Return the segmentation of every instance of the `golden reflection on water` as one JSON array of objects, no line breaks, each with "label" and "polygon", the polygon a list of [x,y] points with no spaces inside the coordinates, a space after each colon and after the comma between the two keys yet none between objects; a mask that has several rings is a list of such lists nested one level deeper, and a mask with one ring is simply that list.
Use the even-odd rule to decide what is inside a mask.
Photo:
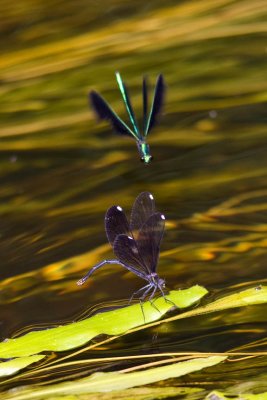
[{"label": "golden reflection on water", "polygon": [[[174,269],[176,264],[178,271],[187,267],[189,262],[205,262],[220,258],[220,262],[230,261],[235,258],[240,253],[256,252],[256,255],[265,254],[267,245],[267,240],[266,236],[267,228],[267,224],[259,224],[255,225],[226,223],[223,221],[223,217],[242,215],[252,215],[267,209],[266,203],[252,204],[242,204],[250,200],[261,199],[262,202],[267,194],[267,190],[263,190],[240,195],[226,201],[206,211],[202,214],[198,213],[194,214],[188,218],[183,220],[167,222],[167,229],[192,229],[196,231],[219,232],[228,232],[228,236],[220,241],[179,245],[161,253],[161,256],[164,260],[170,258],[176,261],[172,267]],[[17,302],[25,296],[25,290],[27,290],[27,296],[47,290],[45,282],[49,282],[49,290],[63,294],[70,293],[76,290],[80,290],[71,279],[72,276],[78,276],[83,274],[89,267],[106,258],[110,248],[109,244],[105,244],[96,248],[92,251],[47,265],[37,271],[34,270],[26,273],[17,274],[15,277],[5,279],[0,282],[0,288],[5,294],[4,299],[4,303],[11,302]],[[39,253],[50,251],[51,247],[44,247]],[[241,232],[237,235],[237,231]]]},{"label": "golden reflection on water", "polygon": [[[84,288],[77,287],[76,282],[93,264],[111,256],[111,249],[106,240],[103,223],[106,209],[113,204],[120,204],[129,216],[131,204],[139,192],[149,190],[154,194],[158,210],[166,214],[167,226],[158,268],[170,288],[188,286],[196,283],[224,291],[233,286],[266,281],[267,188],[266,137],[267,106],[266,55],[267,1],[228,0],[142,3],[138,2],[75,2],[75,9],[70,1],[62,3],[23,0],[21,7],[8,3],[2,11],[5,22],[0,29],[0,34],[4,42],[0,61],[1,89],[0,175],[1,255],[0,307],[3,311],[3,336],[12,335],[13,331],[36,322],[51,323],[80,313],[102,301],[110,302],[128,298],[141,282],[119,268],[106,267]],[[129,87],[137,115],[141,115],[141,81],[143,73],[149,75],[152,84],[159,72],[164,74],[168,87],[163,119],[148,139],[155,160],[147,167],[140,163],[134,141],[114,135],[107,124],[98,124],[87,104],[87,93],[92,88],[99,91],[124,119],[125,114],[114,77],[115,70],[120,70]],[[198,320],[207,330],[225,323],[246,323],[249,314],[245,311],[215,322],[211,319]],[[265,332],[257,324],[265,313],[263,305],[246,332]],[[207,332],[206,341],[197,336],[197,325],[191,324],[196,332],[194,343],[205,349],[212,333]],[[235,327],[224,336],[231,346],[240,339]]]}]

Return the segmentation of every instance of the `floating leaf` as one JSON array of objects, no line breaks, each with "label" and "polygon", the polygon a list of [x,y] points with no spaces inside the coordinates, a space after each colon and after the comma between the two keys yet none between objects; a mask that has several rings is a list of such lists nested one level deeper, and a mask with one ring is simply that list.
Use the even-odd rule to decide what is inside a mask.
[{"label": "floating leaf", "polygon": [[99,334],[118,335],[123,333],[133,328],[144,324],[144,314],[146,323],[158,320],[163,315],[175,305],[180,309],[190,306],[198,301],[207,293],[206,289],[197,285],[193,287],[185,290],[173,291],[166,297],[170,302],[165,301],[163,297],[157,298],[152,304],[148,301],[143,304],[143,312],[139,303],[130,306],[115,310],[97,314],[85,320],[41,331],[33,331],[18,338],[6,340],[0,344],[0,358],[22,357],[37,354],[43,351],[63,351],[75,348],[84,344]]}]

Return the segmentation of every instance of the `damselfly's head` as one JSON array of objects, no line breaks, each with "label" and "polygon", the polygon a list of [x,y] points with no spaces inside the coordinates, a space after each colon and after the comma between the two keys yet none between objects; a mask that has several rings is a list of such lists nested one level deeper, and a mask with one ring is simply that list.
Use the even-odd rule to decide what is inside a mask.
[{"label": "damselfly's head", "polygon": [[148,155],[143,155],[145,156],[141,157],[141,161],[145,163],[146,164],[150,163],[151,160],[153,160],[153,155],[152,157],[149,153]]},{"label": "damselfly's head", "polygon": [[150,153],[150,148],[148,144],[146,142],[142,141],[138,141],[137,144],[138,149],[140,156],[141,161],[145,163],[146,164],[150,163],[150,162],[153,158],[151,154]]},{"label": "damselfly's head", "polygon": [[164,289],[166,285],[165,284],[165,280],[161,278],[159,278],[158,283],[158,287],[160,287]]}]

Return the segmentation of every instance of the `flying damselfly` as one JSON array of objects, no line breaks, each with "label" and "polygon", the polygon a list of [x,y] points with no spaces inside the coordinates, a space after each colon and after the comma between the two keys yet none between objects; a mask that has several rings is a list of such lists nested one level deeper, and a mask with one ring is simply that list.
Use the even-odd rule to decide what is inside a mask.
[{"label": "flying damselfly", "polygon": [[162,109],[164,97],[165,87],[164,79],[162,74],[159,75],[156,82],[153,99],[151,105],[150,112],[148,112],[148,90],[147,79],[143,77],[143,133],[140,131],[132,106],[126,85],[124,83],[119,72],[116,72],[116,78],[132,127],[132,128],[122,120],[98,92],[92,90],[89,94],[89,97],[91,104],[100,120],[108,120],[118,134],[129,136],[136,140],[138,149],[141,159],[144,163],[148,164],[152,158],[149,146],[146,142],[147,135],[155,125]]}]

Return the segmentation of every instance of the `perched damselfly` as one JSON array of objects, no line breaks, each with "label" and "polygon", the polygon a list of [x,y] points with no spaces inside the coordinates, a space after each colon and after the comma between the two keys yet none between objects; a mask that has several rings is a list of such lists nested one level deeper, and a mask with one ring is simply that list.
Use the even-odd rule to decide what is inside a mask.
[{"label": "perched damselfly", "polygon": [[162,109],[164,97],[165,87],[164,79],[162,74],[159,75],[157,79],[153,98],[150,110],[148,113],[148,89],[147,80],[144,76],[143,81],[143,134],[140,130],[131,103],[127,88],[123,81],[119,72],[116,72],[116,77],[121,94],[128,114],[131,122],[132,128],[121,119],[118,115],[109,105],[98,92],[92,90],[89,94],[89,97],[91,104],[99,119],[108,120],[118,134],[129,136],[136,140],[137,145],[141,160],[145,163],[148,164],[152,158],[149,146],[146,141],[148,133],[149,133],[156,123],[159,115]]},{"label": "perched damselfly", "polygon": [[164,293],[165,283],[164,279],[160,278],[156,272],[158,261],[160,245],[163,236],[165,224],[165,216],[159,212],[156,212],[154,198],[152,194],[148,192],[142,192],[136,199],[133,205],[130,220],[128,221],[123,210],[120,206],[112,206],[107,210],[105,218],[105,227],[108,240],[113,248],[114,253],[118,259],[105,260],[92,267],[86,275],[76,283],[81,286],[96,270],[106,264],[117,264],[122,266],[147,282],[148,283],[132,295],[131,299],[138,294],[142,295],[139,300],[143,301],[150,292],[149,300],[150,301],[158,290],[165,297]]}]

